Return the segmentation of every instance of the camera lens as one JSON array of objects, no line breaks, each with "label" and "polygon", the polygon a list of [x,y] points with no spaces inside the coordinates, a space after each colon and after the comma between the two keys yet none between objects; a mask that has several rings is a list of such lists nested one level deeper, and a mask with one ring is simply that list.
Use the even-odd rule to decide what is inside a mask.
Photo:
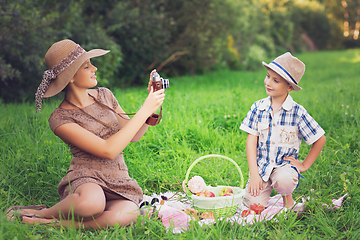
[{"label": "camera lens", "polygon": [[162,86],[163,84],[163,89],[169,88],[169,81],[170,80],[161,78]]}]

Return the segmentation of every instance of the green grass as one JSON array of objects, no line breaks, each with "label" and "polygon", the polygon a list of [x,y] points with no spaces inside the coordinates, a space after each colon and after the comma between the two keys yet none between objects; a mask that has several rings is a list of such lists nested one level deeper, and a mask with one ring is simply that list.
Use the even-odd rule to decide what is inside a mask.
[{"label": "green grass", "polygon": [[[194,222],[187,232],[175,235],[166,231],[159,220],[145,220],[140,217],[138,223],[133,227],[120,229],[115,227],[106,230],[78,230],[39,225],[31,226],[5,221],[0,212],[0,239],[141,239],[145,238],[178,239],[283,239],[360,239],[359,165],[360,133],[360,83],[360,50],[339,51],[306,53],[296,55],[306,63],[306,72],[300,83],[304,90],[291,93],[293,99],[306,108],[326,132],[327,142],[321,154],[311,168],[302,174],[305,178],[294,193],[295,198],[311,198],[307,205],[307,211],[300,217],[290,214],[278,217],[278,223],[272,220],[264,223],[257,223],[250,227],[233,226],[229,223],[223,222],[203,228]],[[143,138],[137,143],[132,143],[125,149],[125,160],[129,168],[129,175],[137,180],[140,186],[149,193],[155,192],[176,191],[180,189],[179,181],[184,180],[187,169],[194,160],[203,155],[212,153],[225,155],[235,160],[241,168],[246,180],[248,179],[248,171],[245,149],[246,134],[238,129],[242,120],[253,102],[266,96],[263,84],[266,70],[256,72],[236,72],[224,70],[199,76],[189,76],[170,79],[170,88],[166,90],[166,101],[163,106],[163,120],[160,125],[150,128]],[[0,129],[0,207],[4,210],[13,205],[45,204],[49,206],[59,201],[57,190],[57,184],[67,171],[71,157],[68,147],[53,134],[48,126],[47,120],[53,110],[59,103],[59,99],[45,100],[42,114],[35,114],[35,105],[26,103],[5,105],[1,103]],[[240,185],[240,176],[229,162],[217,160],[209,161],[200,162],[192,171],[192,175],[198,174],[204,177],[207,183]],[[140,107],[146,96],[146,85],[142,89],[113,90],[125,112],[134,112]],[[327,211],[322,207],[322,203],[330,203],[332,198],[339,198],[345,191],[349,194],[341,209],[334,211]],[[310,147],[303,143],[300,152],[300,159],[304,159]]]}]

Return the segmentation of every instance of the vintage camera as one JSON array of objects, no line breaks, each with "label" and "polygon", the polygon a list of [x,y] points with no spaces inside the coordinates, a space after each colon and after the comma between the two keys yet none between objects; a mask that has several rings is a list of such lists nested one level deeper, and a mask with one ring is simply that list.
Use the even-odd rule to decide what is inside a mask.
[{"label": "vintage camera", "polygon": [[[164,79],[156,72],[155,71],[152,75],[151,74],[152,84],[154,92],[159,90],[169,88],[169,81],[168,79]],[[162,106],[161,106],[159,114],[152,114],[146,121],[147,124],[150,125],[154,126],[160,123],[162,116]]]},{"label": "vintage camera", "polygon": [[154,92],[160,90],[160,89],[164,89],[169,88],[169,81],[168,79],[164,79],[161,77],[160,76],[157,72],[154,72],[152,75],[152,84],[154,91]]}]

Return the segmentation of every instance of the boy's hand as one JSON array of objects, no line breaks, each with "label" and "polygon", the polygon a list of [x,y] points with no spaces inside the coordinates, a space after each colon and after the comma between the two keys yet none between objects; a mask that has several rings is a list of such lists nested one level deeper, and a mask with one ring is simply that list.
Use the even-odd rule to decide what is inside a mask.
[{"label": "boy's hand", "polygon": [[249,181],[248,186],[248,190],[251,195],[254,196],[254,197],[259,195],[261,190],[263,189],[263,181],[259,174],[254,174],[252,177],[251,175]]},{"label": "boy's hand", "polygon": [[289,161],[291,165],[296,167],[300,172],[303,172],[310,168],[311,166],[319,155],[320,154],[323,147],[325,145],[326,139],[324,135],[322,135],[318,140],[314,142],[307,156],[304,160],[305,161],[301,162],[295,159],[294,157],[290,156],[284,158],[284,160],[285,160]]},{"label": "boy's hand", "polygon": [[297,161],[294,157],[290,156],[287,156],[289,157],[285,157],[283,160],[289,161],[291,165],[296,167],[300,172],[303,172],[307,170],[303,164],[303,163],[298,160]]}]

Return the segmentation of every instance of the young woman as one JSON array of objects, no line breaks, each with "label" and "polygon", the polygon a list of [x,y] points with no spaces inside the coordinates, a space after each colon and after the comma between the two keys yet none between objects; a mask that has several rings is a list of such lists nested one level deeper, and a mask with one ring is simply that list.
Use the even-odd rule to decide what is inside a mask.
[{"label": "young woman", "polygon": [[58,191],[62,201],[47,209],[44,205],[20,206],[11,207],[7,212],[8,219],[18,215],[23,222],[34,223],[34,222],[43,223],[56,222],[61,225],[72,226],[75,219],[75,227],[103,228],[117,223],[121,226],[125,226],[136,220],[139,213],[138,205],[142,199],[143,193],[137,182],[129,177],[128,170],[123,157],[123,150],[129,143],[138,141],[148,129],[147,119],[162,105],[165,95],[163,89],[153,93],[150,77],[148,88],[149,94],[140,110],[130,119],[124,112],[110,90],[104,88],[90,89],[97,85],[96,74],[97,68],[90,62],[91,58],[100,56],[110,52],[100,49],[95,49],[87,52],[79,45],[70,40],[63,40],[53,44],[45,55],[45,60],[49,70],[44,72],[43,79],[36,93],[36,99],[37,111],[41,111],[42,98],[53,96],[64,90],[65,96],[59,107],[55,109],[49,119],[50,129],[69,146],[73,157],[67,174],[58,185]]}]

